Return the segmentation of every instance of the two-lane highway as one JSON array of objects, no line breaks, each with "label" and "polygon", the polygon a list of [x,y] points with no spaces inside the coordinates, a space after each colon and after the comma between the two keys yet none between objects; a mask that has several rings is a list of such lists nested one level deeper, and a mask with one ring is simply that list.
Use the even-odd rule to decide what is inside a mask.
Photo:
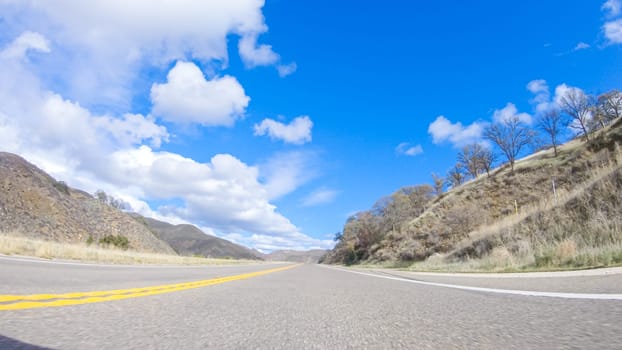
[{"label": "two-lane highway", "polygon": [[[393,348],[418,349],[622,349],[622,300],[614,298],[571,298],[500,293],[494,290],[529,290],[549,293],[618,296],[622,293],[621,273],[584,276],[521,278],[519,283],[513,278],[489,280],[483,277],[470,279],[448,276],[424,276],[405,273],[386,274],[381,271],[356,271],[311,265],[264,264],[220,267],[139,267],[47,263],[28,260],[0,258],[0,349],[207,349],[382,349]],[[2,306],[14,303],[6,297],[53,295],[38,302],[92,298],[84,292],[112,292],[130,297],[71,305],[1,310]],[[145,287],[163,292],[140,295]],[[170,287],[203,282],[188,288]],[[475,287],[480,289],[454,288],[449,286]]]}]

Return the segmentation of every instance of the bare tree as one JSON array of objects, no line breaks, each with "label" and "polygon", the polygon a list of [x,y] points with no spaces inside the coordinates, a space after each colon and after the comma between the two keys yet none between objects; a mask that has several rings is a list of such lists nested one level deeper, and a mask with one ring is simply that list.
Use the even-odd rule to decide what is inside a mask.
[{"label": "bare tree", "polygon": [[126,202],[120,199],[115,198],[111,195],[107,195],[103,190],[97,190],[94,195],[94,197],[103,203],[120,210],[130,210],[131,206]]},{"label": "bare tree", "polygon": [[462,184],[465,180],[465,176],[464,169],[462,165],[463,164],[458,163],[450,170],[447,177],[450,184],[451,184],[452,188],[455,188]]},{"label": "bare tree", "polygon": [[611,91],[603,94],[598,97],[595,110],[596,110],[595,117],[600,121],[602,128],[606,124],[619,117],[622,116],[622,93],[616,89]]},{"label": "bare tree", "polygon": [[507,159],[510,164],[512,172],[514,171],[514,166],[516,158],[524,148],[532,143],[534,139],[534,131],[522,124],[517,116],[513,116],[502,121],[501,122],[492,124],[485,129],[484,133],[484,137],[498,146]]},{"label": "bare tree", "polygon": [[564,126],[564,119],[558,109],[552,109],[545,112],[541,117],[538,124],[539,128],[543,130],[549,137],[552,145],[554,149],[554,156],[557,157],[558,153],[557,147],[559,144],[558,136],[559,136]]},{"label": "bare tree", "polygon": [[589,141],[589,132],[590,130],[589,125],[592,113],[591,112],[591,105],[590,98],[583,92],[581,90],[572,88],[568,90],[564,96],[561,99],[559,104],[562,111],[570,117],[573,121],[570,125],[571,128],[577,129],[584,134],[587,141]]},{"label": "bare tree", "polygon": [[492,168],[493,163],[495,162],[497,158],[493,151],[487,147],[483,147],[482,152],[480,156],[481,167],[486,171],[488,177],[490,177],[490,172]]},{"label": "bare tree", "polygon": [[446,183],[446,179],[443,177],[434,173],[432,173],[433,184],[434,192],[437,196],[440,196],[444,191],[444,190]]},{"label": "bare tree", "polygon": [[471,177],[476,178],[479,174],[485,170],[484,165],[484,159],[485,148],[481,144],[477,143],[473,143],[463,147],[461,151],[458,155],[458,162],[461,163],[464,168]]}]

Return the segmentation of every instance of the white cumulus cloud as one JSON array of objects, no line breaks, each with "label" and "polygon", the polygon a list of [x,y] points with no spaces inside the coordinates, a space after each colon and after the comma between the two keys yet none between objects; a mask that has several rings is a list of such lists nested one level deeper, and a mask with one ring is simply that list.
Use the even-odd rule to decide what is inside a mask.
[{"label": "white cumulus cloud", "polygon": [[523,123],[530,125],[533,121],[531,115],[527,113],[519,113],[516,106],[512,103],[508,103],[504,108],[495,110],[493,113],[493,121],[496,123],[504,122],[514,118],[516,118]]},{"label": "white cumulus cloud", "polygon": [[288,143],[296,144],[300,145],[311,141],[312,137],[311,133],[313,125],[312,120],[307,116],[300,116],[291,121],[289,124],[285,124],[272,119],[266,118],[260,123],[254,125],[254,135],[259,136],[267,135],[274,139],[278,139]]},{"label": "white cumulus cloud", "polygon": [[547,83],[546,80],[542,79],[531,80],[527,85],[527,89],[534,94],[544,93],[548,94],[548,92],[549,88]]},{"label": "white cumulus cloud", "polygon": [[16,38],[13,42],[0,52],[0,56],[7,58],[23,58],[26,54],[28,50],[41,51],[39,52],[50,53],[50,45],[48,40],[42,35],[36,32],[26,31]]},{"label": "white cumulus cloud", "polygon": [[[262,177],[258,166],[246,164],[231,154],[214,154],[208,162],[200,162],[180,154],[156,150],[170,138],[168,131],[151,116],[131,113],[98,113],[76,101],[48,88],[42,81],[39,71],[31,66],[27,60],[15,59],[15,55],[0,55],[0,149],[19,154],[60,180],[91,193],[100,188],[131,204],[133,209],[143,214],[176,222],[191,222],[219,235],[238,234],[248,245],[266,248],[273,247],[328,247],[331,243],[307,236],[271,203],[274,188],[269,185],[278,183],[279,166],[275,164],[272,177]],[[208,82],[190,66],[190,75],[201,88]],[[281,188],[281,193],[294,190],[301,182],[295,182]],[[14,40],[0,50],[6,52],[16,46]],[[155,201],[168,204],[155,207],[149,205]]]},{"label": "white cumulus cloud", "polygon": [[591,47],[590,45],[584,42],[579,42],[573,49],[573,51],[577,51],[587,49]]},{"label": "white cumulus cloud", "polygon": [[126,113],[121,118],[117,118],[109,116],[98,117],[94,117],[93,121],[94,125],[106,130],[122,145],[127,145],[140,144],[145,141],[149,141],[154,148],[159,148],[163,142],[169,142],[169,135],[165,127],[156,124],[153,118],[149,116],[146,117],[140,114],[134,114]]},{"label": "white cumulus cloud", "polygon": [[217,77],[207,81],[200,68],[193,63],[189,62],[178,61],[168,74],[166,84],[153,84],[151,91],[151,97],[153,104],[152,114],[168,121],[185,124],[195,123],[207,126],[232,126],[236,120],[243,116],[250,99],[245,93],[243,88],[235,78],[230,76]]},{"label": "white cumulus cloud", "polygon": [[616,16],[620,14],[622,10],[622,1],[620,0],[608,0],[602,5],[601,9],[604,11],[608,12],[609,17],[610,16]]},{"label": "white cumulus cloud", "polygon": [[274,64],[280,60],[279,55],[274,52],[271,45],[264,44],[258,45],[257,42],[257,33],[252,33],[246,35],[241,38],[238,45],[241,58],[248,67],[253,68],[251,67],[270,65]]},{"label": "white cumulus cloud", "polygon": [[134,149],[125,149],[112,153],[107,160],[112,170],[109,174],[115,183],[127,186],[140,186],[149,197],[172,198],[176,197],[184,199],[184,207],[170,207],[164,209],[169,213],[189,221],[224,232],[232,231],[279,235],[285,235],[298,232],[297,227],[276,211],[276,207],[269,203],[266,190],[258,180],[258,168],[247,165],[230,154],[216,154],[209,163],[200,163],[177,154],[165,152],[155,152],[145,145]]},{"label": "white cumulus cloud", "polygon": [[611,44],[622,44],[622,19],[618,19],[613,21],[607,22],[603,25],[603,31],[605,36]]},{"label": "white cumulus cloud", "polygon": [[[239,55],[250,65],[279,63],[273,59],[279,56],[267,45],[257,45],[257,37],[268,30],[262,11],[264,0],[240,0],[218,1],[189,0],[183,1],[166,0],[155,2],[148,0],[92,0],[22,1],[0,0],[0,12],[2,16],[0,42],[5,42],[18,33],[29,31],[36,32],[47,38],[54,47],[63,47],[38,63],[37,71],[50,77],[49,81],[60,81],[62,89],[57,92],[69,99],[79,101],[86,106],[102,105],[128,109],[131,103],[136,80],[146,79],[141,75],[141,68],[148,67],[163,69],[172,61],[193,59],[202,62],[217,61],[225,68],[228,61],[227,41],[232,35],[240,38],[245,43]],[[30,39],[29,46],[38,45],[39,49],[45,48],[42,42]]]},{"label": "white cumulus cloud", "polygon": [[297,64],[294,62],[291,63],[277,66],[277,70],[280,77],[285,77],[294,73],[297,69]]},{"label": "white cumulus cloud", "polygon": [[484,122],[475,122],[467,126],[465,126],[460,122],[453,123],[445,117],[441,115],[436,118],[428,127],[428,133],[432,136],[434,144],[439,144],[448,141],[454,145],[454,147],[459,147],[469,143],[481,141],[483,132],[486,125]]},{"label": "white cumulus cloud", "polygon": [[527,89],[536,95],[530,102],[535,106],[535,113],[540,114],[553,109],[560,109],[560,105],[562,98],[568,94],[568,92],[573,91],[581,94],[585,92],[577,87],[570,86],[564,83],[557,85],[554,90],[552,96],[549,87],[545,80],[533,80],[527,85]]},{"label": "white cumulus cloud", "polygon": [[414,146],[407,142],[403,142],[398,145],[395,150],[397,154],[401,155],[414,156],[424,153],[423,149],[421,145],[414,145]]}]

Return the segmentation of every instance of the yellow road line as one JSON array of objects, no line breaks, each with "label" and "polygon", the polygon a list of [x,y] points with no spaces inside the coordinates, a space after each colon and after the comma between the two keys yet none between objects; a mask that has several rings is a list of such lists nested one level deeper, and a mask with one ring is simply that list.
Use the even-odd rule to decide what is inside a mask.
[{"label": "yellow road line", "polygon": [[218,278],[174,284],[137,288],[75,293],[53,294],[21,295],[0,295],[0,307],[0,311],[5,310],[16,310],[49,307],[53,307],[84,304],[141,297],[167,293],[202,287],[255,277],[289,269],[300,265],[290,265],[288,266],[265,270]]}]

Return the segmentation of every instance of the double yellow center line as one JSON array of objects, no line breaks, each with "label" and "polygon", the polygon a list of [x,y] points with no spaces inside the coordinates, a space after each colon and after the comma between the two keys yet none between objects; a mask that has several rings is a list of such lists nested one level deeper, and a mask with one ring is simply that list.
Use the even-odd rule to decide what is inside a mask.
[{"label": "double yellow center line", "polygon": [[288,266],[265,270],[218,278],[181,283],[137,288],[102,291],[56,294],[16,295],[0,295],[0,311],[7,310],[17,310],[48,307],[55,307],[84,304],[118,300],[161,294],[213,285],[250,278],[290,269],[300,265],[290,265]]}]

